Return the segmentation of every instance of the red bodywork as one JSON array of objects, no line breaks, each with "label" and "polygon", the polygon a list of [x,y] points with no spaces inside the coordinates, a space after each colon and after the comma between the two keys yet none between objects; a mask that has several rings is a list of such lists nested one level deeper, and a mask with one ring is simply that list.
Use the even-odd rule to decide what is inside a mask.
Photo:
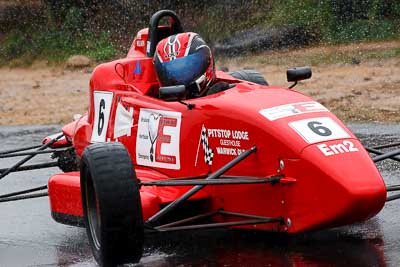
[{"label": "red bodywork", "polygon": [[[176,101],[169,102],[158,98],[159,86],[151,58],[146,56],[147,28],[138,33],[126,58],[100,65],[94,70],[90,83],[89,113],[64,127],[63,131],[80,156],[86,146],[94,142],[115,141],[123,143],[130,153],[139,181],[158,180],[206,175],[220,168],[243,151],[253,146],[258,150],[229,171],[226,175],[258,177],[263,178],[283,173],[286,177],[276,184],[208,186],[188,200],[204,200],[204,210],[224,209],[229,211],[263,216],[284,218],[285,224],[273,223],[240,227],[294,233],[307,230],[343,225],[365,220],[377,214],[382,208],[386,199],[385,184],[369,155],[355,136],[330,112],[310,98],[290,89],[271,86],[265,86],[238,80],[223,72],[217,72],[217,79],[232,83],[236,83],[235,87],[219,93],[185,101],[196,106],[191,110]],[[79,172],[56,174],[49,181],[49,192],[52,212],[56,219],[62,222],[59,215],[78,218],[82,216],[79,176]],[[187,186],[149,187],[141,187],[141,197],[144,220],[148,218],[191,188]],[[212,163],[205,158],[201,136],[203,132],[207,136],[209,147],[213,152]],[[128,123],[120,123],[117,115],[128,119]],[[153,140],[152,162],[149,149]],[[115,136],[117,130],[121,130],[124,134]],[[326,127],[332,134],[327,138]],[[215,220],[229,220],[225,216]],[[118,104],[125,109],[121,114]]]}]

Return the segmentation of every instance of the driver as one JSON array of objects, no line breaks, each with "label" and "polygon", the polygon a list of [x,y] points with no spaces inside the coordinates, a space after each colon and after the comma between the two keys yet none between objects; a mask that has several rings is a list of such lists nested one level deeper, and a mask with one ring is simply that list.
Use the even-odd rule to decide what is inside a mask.
[{"label": "driver", "polygon": [[[229,84],[225,83],[228,86],[222,86],[222,84],[216,82],[215,66],[211,50],[202,38],[198,34],[191,32],[186,32],[170,36],[160,41],[157,45],[153,60],[158,77],[161,86],[185,85],[186,89],[185,99],[198,97],[219,91],[229,88]],[[215,90],[217,86],[219,90]]]}]

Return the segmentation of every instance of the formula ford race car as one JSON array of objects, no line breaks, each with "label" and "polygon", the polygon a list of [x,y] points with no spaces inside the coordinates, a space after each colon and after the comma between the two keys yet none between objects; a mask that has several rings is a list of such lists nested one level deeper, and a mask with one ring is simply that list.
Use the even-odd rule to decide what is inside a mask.
[{"label": "formula ford race car", "polygon": [[[399,149],[385,153],[379,148],[394,147],[400,144],[389,144],[373,148],[365,148],[352,132],[325,107],[306,96],[293,90],[269,85],[258,72],[246,70],[231,72],[217,71],[217,79],[230,84],[229,89],[202,97],[185,100],[179,97],[185,86],[160,87],[153,64],[153,57],[158,40],[183,31],[179,18],[173,11],[163,10],[152,15],[149,27],[138,32],[126,58],[103,64],[94,69],[90,82],[89,112],[63,127],[61,133],[45,138],[42,145],[1,152],[0,157],[27,156],[12,167],[1,170],[0,179],[15,171],[58,166],[64,171],[49,178],[48,186],[16,192],[0,196],[0,202],[49,195],[52,217],[58,222],[70,225],[85,226],[95,259],[101,265],[113,265],[139,261],[142,255],[145,233],[205,229],[222,227],[293,233],[339,226],[367,220],[377,214],[387,201],[399,198],[399,194],[387,196],[389,191],[400,190],[400,186],[386,186],[374,163],[389,158],[398,161]],[[312,77],[310,68],[303,67],[287,70],[288,82],[295,82]],[[34,156],[43,153],[52,153],[57,160],[46,164],[22,165]],[[169,18],[169,25],[159,25],[161,18]],[[368,152],[376,154],[372,159]],[[35,192],[48,189],[45,193]]]}]

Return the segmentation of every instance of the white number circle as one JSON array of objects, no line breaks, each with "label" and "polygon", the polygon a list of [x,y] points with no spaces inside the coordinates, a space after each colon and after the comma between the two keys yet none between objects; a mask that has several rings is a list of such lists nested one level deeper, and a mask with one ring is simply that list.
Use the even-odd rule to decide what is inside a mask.
[{"label": "white number circle", "polygon": [[324,141],[346,138],[350,138],[350,135],[340,126],[332,119],[328,117],[319,117],[315,118],[307,119],[296,121],[289,123],[289,126],[299,134],[306,142],[311,144]]}]

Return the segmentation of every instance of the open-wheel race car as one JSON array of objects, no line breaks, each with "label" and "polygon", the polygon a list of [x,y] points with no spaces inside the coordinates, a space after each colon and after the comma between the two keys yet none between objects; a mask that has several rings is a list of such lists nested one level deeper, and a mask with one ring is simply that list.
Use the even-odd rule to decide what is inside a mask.
[{"label": "open-wheel race car", "polygon": [[[89,110],[86,115],[75,117],[74,121],[64,126],[61,133],[45,138],[42,145],[0,152],[0,157],[27,156],[11,167],[1,170],[0,179],[12,172],[47,167],[59,166],[64,172],[52,176],[45,187],[35,188],[0,196],[0,202],[49,195],[52,218],[62,224],[85,226],[95,259],[101,265],[113,265],[140,261],[142,255],[145,233],[206,229],[222,227],[293,233],[339,226],[367,220],[377,214],[388,200],[399,199],[399,195],[386,195],[390,191],[400,190],[400,186],[386,186],[374,162],[390,158],[398,161],[399,149],[384,154],[379,148],[399,146],[393,143],[373,148],[365,148],[353,133],[325,107],[308,97],[289,88],[270,86],[259,73],[249,70],[230,72],[217,71],[215,80],[228,84],[226,89],[195,97],[185,97],[185,85],[161,86],[154,65],[154,56],[158,42],[169,36],[184,32],[180,20],[174,12],[163,9],[152,16],[149,27],[138,32],[126,58],[99,65],[93,72],[90,82]],[[311,69],[303,67],[287,70],[288,82],[295,82],[311,77]],[[57,161],[38,165],[24,165],[32,156],[50,152]],[[164,17],[169,18],[169,25],[159,25]],[[377,155],[371,159],[369,152]],[[45,193],[34,193],[46,189]]]}]

